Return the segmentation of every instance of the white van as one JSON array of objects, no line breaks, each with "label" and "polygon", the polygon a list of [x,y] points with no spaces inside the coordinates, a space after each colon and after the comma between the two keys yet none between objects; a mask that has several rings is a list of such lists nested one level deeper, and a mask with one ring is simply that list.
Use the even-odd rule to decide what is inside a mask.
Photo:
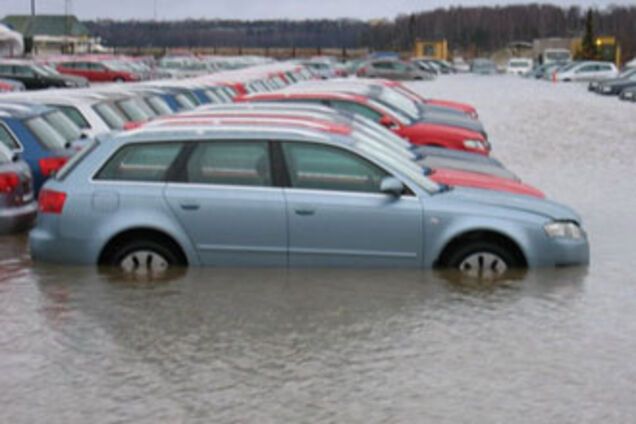
[{"label": "white van", "polygon": [[506,74],[517,75],[523,75],[532,70],[533,66],[533,60],[528,58],[511,58],[508,62],[506,69]]}]

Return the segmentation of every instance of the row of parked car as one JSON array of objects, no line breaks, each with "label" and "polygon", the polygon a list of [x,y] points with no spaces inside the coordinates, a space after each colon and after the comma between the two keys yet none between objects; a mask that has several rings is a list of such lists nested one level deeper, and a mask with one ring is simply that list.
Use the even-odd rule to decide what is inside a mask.
[{"label": "row of parked car", "polygon": [[499,277],[518,267],[587,264],[590,250],[580,217],[570,209],[549,200],[490,155],[493,146],[473,106],[446,100],[425,98],[398,81],[376,78],[341,78],[324,80],[305,66],[282,62],[180,80],[153,81],[0,95],[0,133],[6,152],[6,194],[16,201],[3,209],[7,230],[27,227],[35,214],[34,195],[39,193],[38,221],[29,238],[33,259],[60,263],[113,265],[132,273],[158,274],[174,266],[346,266],[453,267],[470,276]]},{"label": "row of parked car", "polygon": [[588,85],[588,90],[603,95],[612,95],[617,96],[622,100],[636,102],[636,67],[624,69],[616,78],[611,78],[607,79],[590,81]]}]

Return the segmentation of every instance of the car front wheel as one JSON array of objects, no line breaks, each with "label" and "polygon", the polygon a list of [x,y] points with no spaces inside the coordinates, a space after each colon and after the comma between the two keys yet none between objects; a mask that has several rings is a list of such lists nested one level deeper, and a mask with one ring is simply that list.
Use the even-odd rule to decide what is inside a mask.
[{"label": "car front wheel", "polygon": [[493,280],[505,277],[511,269],[519,268],[523,267],[523,261],[519,259],[514,252],[499,244],[488,241],[472,241],[461,246],[449,255],[446,266],[459,270],[461,274],[467,277],[481,279]]}]

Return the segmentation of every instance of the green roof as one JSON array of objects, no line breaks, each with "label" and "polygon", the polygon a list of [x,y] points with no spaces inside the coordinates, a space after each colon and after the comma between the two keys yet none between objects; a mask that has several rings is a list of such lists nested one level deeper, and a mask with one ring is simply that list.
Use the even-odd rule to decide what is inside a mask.
[{"label": "green roof", "polygon": [[1,22],[8,25],[16,31],[21,33],[26,37],[38,35],[59,36],[90,36],[90,33],[84,24],[79,21],[75,16],[69,15],[38,15],[34,16],[28,15],[8,15]]}]

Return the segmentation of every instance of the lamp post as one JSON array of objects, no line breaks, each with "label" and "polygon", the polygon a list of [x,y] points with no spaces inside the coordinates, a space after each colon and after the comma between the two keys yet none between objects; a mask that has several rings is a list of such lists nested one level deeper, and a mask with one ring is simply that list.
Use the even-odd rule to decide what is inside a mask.
[{"label": "lamp post", "polygon": [[35,16],[36,12],[35,5],[35,0],[31,0],[31,15],[34,16]]}]

